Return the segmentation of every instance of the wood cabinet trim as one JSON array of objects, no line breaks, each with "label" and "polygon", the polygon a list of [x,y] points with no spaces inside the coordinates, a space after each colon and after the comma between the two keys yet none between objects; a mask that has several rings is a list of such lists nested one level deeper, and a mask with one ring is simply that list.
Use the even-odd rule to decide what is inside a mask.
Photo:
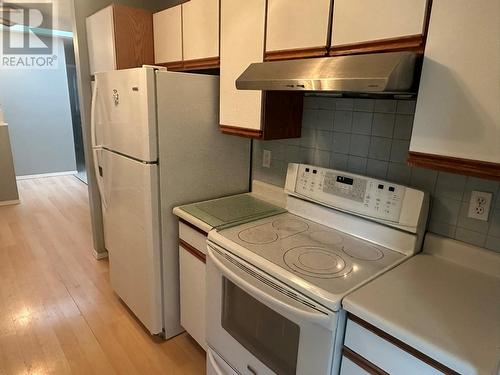
[{"label": "wood cabinet trim", "polygon": [[282,50],[273,51],[269,51],[265,52],[264,59],[266,61],[286,60],[295,59],[317,57],[322,57],[327,56],[328,50],[326,46],[322,46],[318,47],[303,48]]},{"label": "wood cabinet trim", "polygon": [[234,126],[220,124],[219,126],[219,130],[224,134],[241,136],[243,137],[257,139],[262,139],[263,137],[263,131],[261,130],[251,129]]},{"label": "wood cabinet trim", "polygon": [[410,151],[407,161],[410,165],[448,172],[455,173],[482,178],[494,180],[500,180],[500,163],[496,163],[466,159],[448,156],[444,156],[432,154]]},{"label": "wood cabinet trim", "polygon": [[411,355],[417,359],[423,362],[437,370],[445,374],[456,375],[460,374],[444,365],[412,347],[375,326],[352,314],[353,313],[348,313],[348,319],[354,322],[388,342]]},{"label": "wood cabinet trim", "polygon": [[219,68],[220,66],[220,59],[218,55],[214,57],[203,58],[197,59],[187,60],[183,61],[183,69],[185,70],[206,69]]},{"label": "wood cabinet trim", "polygon": [[183,249],[187,251],[195,257],[204,263],[206,263],[206,255],[201,252],[183,240],[181,239],[179,239],[179,246],[183,248]]},{"label": "wood cabinet trim", "polygon": [[417,34],[403,37],[391,38],[377,40],[365,42],[356,43],[334,46],[330,47],[329,55],[334,56],[358,54],[366,53],[385,52],[405,51],[407,50],[419,53],[423,53],[425,38],[422,34]]},{"label": "wood cabinet trim", "polygon": [[344,346],[342,352],[343,356],[347,358],[360,367],[372,375],[390,375],[383,370],[357,353],[348,348],[349,347]]},{"label": "wood cabinet trim", "polygon": [[160,63],[156,63],[155,65],[166,67],[168,70],[175,71],[182,71],[183,67],[183,61],[172,61],[174,62]]},{"label": "wood cabinet trim", "polygon": [[179,217],[179,222],[180,222],[185,225],[196,231],[206,237],[209,234],[200,228],[191,223],[184,219],[180,218]]}]

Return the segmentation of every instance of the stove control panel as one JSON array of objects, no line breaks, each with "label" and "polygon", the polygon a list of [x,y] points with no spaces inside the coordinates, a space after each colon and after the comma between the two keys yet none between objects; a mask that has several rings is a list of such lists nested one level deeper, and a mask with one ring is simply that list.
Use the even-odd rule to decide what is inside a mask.
[{"label": "stove control panel", "polygon": [[[340,171],[299,164],[296,172],[294,190],[296,194],[338,209],[358,213],[362,215],[393,222],[399,222],[403,201],[407,187],[384,181]],[[287,190],[291,187],[287,175]]]}]

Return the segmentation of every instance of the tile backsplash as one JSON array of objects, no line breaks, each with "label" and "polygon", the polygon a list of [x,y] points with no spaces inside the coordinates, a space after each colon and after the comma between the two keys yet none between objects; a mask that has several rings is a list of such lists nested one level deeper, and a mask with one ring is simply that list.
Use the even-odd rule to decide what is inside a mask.
[{"label": "tile backsplash", "polygon": [[[499,252],[500,252],[500,182],[492,181],[415,167],[409,167],[406,162],[413,123],[415,100],[361,99],[339,98],[323,96],[305,96],[301,138],[271,141],[253,141],[253,178],[279,186],[284,186],[287,164],[291,162],[307,163],[351,172],[387,180],[428,191],[431,195],[431,206],[429,231]],[[493,201],[488,222],[467,218],[468,203],[471,190],[485,191],[493,193]],[[262,168],[262,150],[271,150],[271,168]]]}]

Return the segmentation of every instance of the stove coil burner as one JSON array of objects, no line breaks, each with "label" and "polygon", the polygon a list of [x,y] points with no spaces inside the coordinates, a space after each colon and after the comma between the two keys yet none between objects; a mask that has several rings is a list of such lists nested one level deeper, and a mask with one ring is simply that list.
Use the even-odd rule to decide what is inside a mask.
[{"label": "stove coil burner", "polygon": [[359,260],[370,261],[376,261],[381,259],[384,257],[384,253],[379,249],[373,246],[368,245],[360,243],[347,243],[342,249],[344,253],[345,253],[351,257]]},{"label": "stove coil burner", "polygon": [[352,269],[350,265],[346,263],[340,255],[324,248],[308,246],[301,246],[286,251],[283,257],[285,264],[296,273],[315,278],[321,278],[325,279],[342,277],[350,273]]},{"label": "stove coil burner", "polygon": [[251,244],[255,244],[259,245],[272,243],[279,239],[278,234],[274,231],[268,228],[264,225],[260,225],[258,226],[246,229],[238,233],[238,237],[243,241]]},{"label": "stove coil burner", "polygon": [[296,219],[281,218],[272,222],[272,227],[278,231],[289,232],[295,234],[309,230],[309,226],[306,222]]}]

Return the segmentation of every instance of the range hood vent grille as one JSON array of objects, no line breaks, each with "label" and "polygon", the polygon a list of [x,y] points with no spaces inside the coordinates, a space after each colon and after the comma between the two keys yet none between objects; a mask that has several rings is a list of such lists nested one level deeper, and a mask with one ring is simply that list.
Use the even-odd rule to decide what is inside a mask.
[{"label": "range hood vent grille", "polygon": [[386,53],[306,59],[253,63],[244,71],[236,81],[236,88],[242,90],[285,91],[312,91],[358,93],[392,93],[396,94],[408,92],[412,89],[417,55],[412,52],[392,52]]}]

